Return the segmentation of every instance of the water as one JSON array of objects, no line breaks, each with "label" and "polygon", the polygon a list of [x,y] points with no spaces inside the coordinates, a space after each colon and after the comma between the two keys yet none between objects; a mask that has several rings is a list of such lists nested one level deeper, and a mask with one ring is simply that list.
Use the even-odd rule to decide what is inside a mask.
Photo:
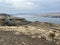
[{"label": "water", "polygon": [[35,21],[46,22],[55,23],[56,24],[60,24],[60,18],[54,18],[46,17],[42,17],[34,15],[13,15],[15,16],[23,18],[27,19],[26,20],[34,22]]}]

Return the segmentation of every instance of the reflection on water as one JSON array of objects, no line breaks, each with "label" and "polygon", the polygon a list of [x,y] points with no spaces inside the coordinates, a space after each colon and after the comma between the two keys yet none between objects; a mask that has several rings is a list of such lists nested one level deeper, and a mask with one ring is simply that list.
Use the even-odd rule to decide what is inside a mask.
[{"label": "reflection on water", "polygon": [[34,15],[13,15],[15,16],[24,18],[30,21],[34,21],[32,22],[37,21],[44,22],[48,22],[53,23],[60,24],[60,18],[55,18],[43,17],[38,16]]}]

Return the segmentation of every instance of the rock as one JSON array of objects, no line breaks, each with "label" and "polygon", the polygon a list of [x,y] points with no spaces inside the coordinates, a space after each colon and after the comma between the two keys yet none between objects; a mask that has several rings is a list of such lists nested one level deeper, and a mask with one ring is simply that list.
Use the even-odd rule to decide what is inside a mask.
[{"label": "rock", "polygon": [[5,25],[10,26],[16,26],[25,25],[30,23],[32,22],[25,20],[27,19],[17,17],[9,16],[11,15],[1,13],[0,16],[0,24],[1,26]]}]

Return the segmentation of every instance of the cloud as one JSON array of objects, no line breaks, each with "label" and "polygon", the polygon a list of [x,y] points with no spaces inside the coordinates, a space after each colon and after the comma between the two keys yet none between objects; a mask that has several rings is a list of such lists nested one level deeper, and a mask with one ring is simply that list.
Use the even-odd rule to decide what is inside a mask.
[{"label": "cloud", "polygon": [[14,7],[20,9],[32,9],[36,8],[36,6],[33,2],[21,1],[14,1],[12,5]]},{"label": "cloud", "polygon": [[0,0],[1,3],[3,1],[1,0]]},{"label": "cloud", "polygon": [[39,9],[43,8],[47,8],[52,7],[50,8],[59,7],[60,5],[60,1],[58,0],[44,0],[46,1],[42,0],[0,0],[0,2],[2,2],[7,5],[9,6],[7,7],[10,7],[18,9],[22,9],[25,10],[23,9],[30,10],[36,9],[41,8]]},{"label": "cloud", "polygon": [[0,0],[0,2],[2,2],[6,4],[10,4],[8,6],[13,8],[20,9],[27,9],[31,10],[37,8],[37,6],[33,1],[23,0]]},{"label": "cloud", "polygon": [[[36,11],[36,12],[41,12],[42,11],[42,12],[46,12],[46,11],[48,12],[48,11],[59,11],[60,10],[60,0],[0,0],[0,2],[2,2],[4,5],[8,7],[14,8],[19,10],[20,9],[20,10],[25,10],[26,11],[27,10],[27,11],[31,11],[32,12],[32,11],[35,12]],[[1,4],[1,3],[0,4]]]}]

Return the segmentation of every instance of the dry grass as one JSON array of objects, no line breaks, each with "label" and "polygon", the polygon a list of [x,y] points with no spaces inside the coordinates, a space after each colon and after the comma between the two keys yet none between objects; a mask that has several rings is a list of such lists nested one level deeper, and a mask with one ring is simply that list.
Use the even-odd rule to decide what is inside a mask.
[{"label": "dry grass", "polygon": [[56,42],[54,43],[56,43],[60,42],[60,31],[59,30],[49,29],[49,30],[42,27],[38,27],[29,25],[30,26],[26,25],[28,26],[0,26],[0,32],[3,31],[3,32],[6,31],[10,31],[15,32],[12,34],[16,35],[20,35],[22,32],[24,35],[31,36],[32,40],[33,39],[37,38],[37,40],[42,38],[43,39],[49,41],[49,42],[52,41],[54,42],[55,39]]}]

